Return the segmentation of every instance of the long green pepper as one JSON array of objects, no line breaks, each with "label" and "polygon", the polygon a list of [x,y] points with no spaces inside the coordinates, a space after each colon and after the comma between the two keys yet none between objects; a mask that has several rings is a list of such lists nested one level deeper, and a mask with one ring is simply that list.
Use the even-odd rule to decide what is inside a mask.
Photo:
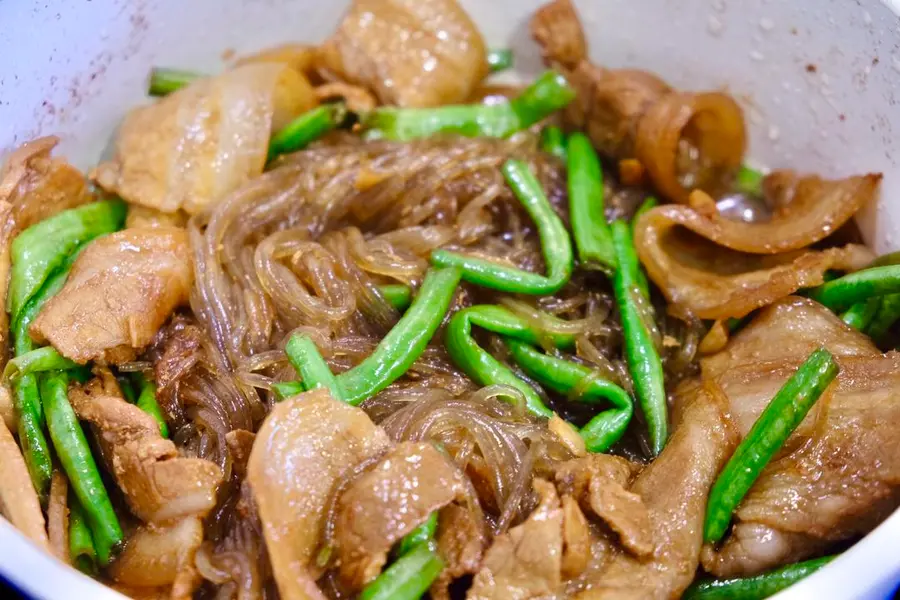
[{"label": "long green pepper", "polygon": [[569,104],[575,98],[575,91],[559,73],[551,70],[543,73],[517,97],[507,102],[489,105],[483,104],[452,105],[430,108],[407,108],[381,107],[361,116],[361,123],[368,139],[387,139],[401,141],[432,137],[441,134],[454,134],[470,137],[493,137],[504,138],[529,127]]},{"label": "long green pepper", "polygon": [[841,315],[841,319],[848,325],[860,331],[865,331],[873,321],[880,309],[882,298],[877,296],[854,304]]},{"label": "long green pepper", "polygon": [[563,394],[569,394],[576,390],[581,393],[574,400],[585,403],[609,402],[613,407],[598,414],[579,432],[591,452],[604,452],[623,435],[633,412],[631,398],[622,388],[597,376],[592,369],[539,352],[534,346],[545,342],[562,349],[571,348],[576,340],[574,335],[537,331],[533,324],[502,307],[491,305],[476,305],[457,312],[448,324],[445,336],[445,344],[452,359],[468,376],[481,385],[503,384],[516,389],[524,396],[527,409],[534,415],[549,418],[554,415],[532,386],[517,376],[506,366],[478,345],[471,334],[473,325],[501,335],[515,362],[529,375],[548,388]]},{"label": "long green pepper", "polygon": [[880,298],[878,310],[868,326],[866,333],[877,343],[882,343],[888,331],[900,318],[900,294],[888,294]]},{"label": "long green pepper", "polygon": [[399,557],[406,555],[420,545],[427,543],[434,538],[438,524],[438,511],[433,511],[425,521],[418,526],[411,532],[398,542],[394,553]]},{"label": "long green pepper", "polygon": [[82,244],[101,235],[118,230],[124,223],[126,212],[125,204],[117,199],[87,204],[61,212],[26,229],[15,238],[11,246],[11,270],[7,308],[11,318],[11,323],[15,323],[28,300],[38,292],[44,283]]},{"label": "long green pepper", "polygon": [[[335,388],[341,394],[340,399],[355,406],[378,393],[404,374],[423,352],[447,313],[460,277],[460,269],[452,268],[429,269],[421,286],[409,308],[368,357],[351,369],[335,377],[336,381]],[[301,382],[285,382],[272,385],[276,395],[283,398],[305,391],[307,387]],[[315,381],[331,386],[325,374],[327,366],[323,359],[312,373]],[[295,354],[297,361],[305,361],[316,356]],[[313,369],[310,364],[294,364],[305,369]],[[315,354],[321,357],[316,348]]]},{"label": "long green pepper", "polygon": [[312,109],[294,119],[272,137],[270,141],[267,160],[271,161],[279,155],[295,152],[302,149],[312,142],[338,127],[345,121],[347,114],[346,106],[342,103],[327,103]]},{"label": "long green pepper", "polygon": [[613,278],[613,288],[621,319],[624,341],[625,358],[632,376],[634,391],[647,423],[651,449],[654,455],[658,454],[665,445],[668,435],[667,407],[662,364],[649,331],[641,317],[632,294],[645,292],[640,290],[640,267],[632,241],[630,226],[621,220],[612,224],[613,243],[616,254],[617,268]]},{"label": "long green pepper", "polygon": [[568,189],[571,227],[581,266],[588,268],[599,268],[607,272],[612,272],[616,265],[610,229],[605,216],[601,165],[590,141],[583,133],[574,133],[569,137],[567,149],[568,163]]},{"label": "long green pepper", "polygon": [[[124,204],[118,201],[92,203],[61,212],[26,229],[14,239],[11,250],[12,264],[10,279],[10,328],[13,336],[15,356],[21,357],[34,350],[34,344],[28,332],[29,327],[46,301],[62,288],[75,259],[88,241],[117,229],[124,223]],[[43,430],[44,414],[37,377],[33,374],[26,374],[12,382],[13,403],[17,416],[17,433],[31,481],[41,501],[45,503],[49,489],[52,467],[49,444]]]},{"label": "long green pepper", "polygon": [[628,393],[617,385],[600,377],[597,372],[583,365],[555,357],[541,352],[531,345],[513,338],[506,338],[506,343],[512,358],[525,373],[547,388],[560,394],[570,395],[578,391],[577,401],[587,404],[608,403],[613,407],[596,415],[585,425],[577,430],[584,441],[586,449],[591,452],[605,452],[623,436],[631,420],[633,413],[633,402]]},{"label": "long green pepper", "polygon": [[832,555],[803,562],[791,564],[769,572],[747,578],[713,579],[698,581],[691,585],[683,594],[682,600],[763,600],[791,586],[810,575],[834,560],[838,556]]},{"label": "long green pepper", "polygon": [[437,553],[433,542],[418,545],[408,553],[401,557],[385,570],[373,581],[365,587],[359,596],[359,600],[419,600],[444,568],[444,563]]},{"label": "long green pepper", "polygon": [[295,334],[290,337],[285,349],[288,358],[292,365],[301,377],[301,383],[305,391],[323,387],[328,390],[333,398],[337,400],[343,400],[344,394],[336,378],[331,371],[327,363],[310,337],[302,334]]},{"label": "long green pepper", "polygon": [[830,352],[822,347],[813,352],[784,385],[761,413],[720,474],[710,493],[707,507],[704,531],[704,541],[716,544],[723,537],[731,520],[732,514],[765,467],[805,417],[813,405],[837,376],[839,368]]},{"label": "long green pepper", "polygon": [[60,463],[68,478],[74,492],[83,507],[91,531],[99,562],[104,566],[108,564],[123,542],[123,533],[116,514],[113,508],[81,426],[67,396],[68,378],[65,372],[51,372],[43,375],[40,385],[49,432]]},{"label": "long green pepper", "polygon": [[565,135],[560,127],[556,126],[548,126],[543,129],[541,133],[541,138],[540,145],[542,150],[547,153],[551,154],[564,161],[567,161],[567,151]]},{"label": "long green pepper", "polygon": [[430,257],[433,265],[441,267],[456,266],[462,268],[462,279],[468,282],[504,292],[534,295],[554,294],[567,283],[573,271],[573,253],[568,231],[560,218],[554,211],[542,190],[539,182],[526,163],[511,158],[502,167],[503,174],[519,200],[536,225],[547,270],[547,276],[460,253],[443,250],[435,250]]},{"label": "long green pepper", "polygon": [[73,565],[79,570],[92,576],[96,571],[96,549],[94,545],[93,538],[80,502],[75,494],[71,490],[68,496],[69,518],[69,555]]},{"label": "long green pepper", "polygon": [[76,363],[64,357],[52,346],[45,346],[18,355],[7,363],[2,376],[5,381],[12,381],[24,375],[53,370],[65,370],[76,367]]},{"label": "long green pepper", "polygon": [[809,296],[829,308],[837,311],[846,309],[856,303],[878,296],[900,293],[900,265],[891,265],[870,268],[848,274],[828,282],[810,291]]},{"label": "long green pepper", "polygon": [[151,71],[148,86],[148,94],[151,96],[165,96],[178,90],[203,77],[203,75],[199,73],[168,68],[153,67]]},{"label": "long green pepper", "polygon": [[[511,387],[522,393],[525,398],[527,408],[533,415],[551,418],[553,413],[543,402],[533,387],[514,374],[510,369],[479,346],[472,335],[472,326],[478,326],[508,338],[518,339],[531,344],[540,344],[542,339],[531,323],[500,306],[488,305],[476,305],[457,312],[448,323],[445,335],[445,344],[452,359],[474,381],[482,386],[501,384]],[[570,334],[555,334],[546,336],[547,341],[559,348],[571,348],[575,342],[575,336]]]},{"label": "long green pepper", "polygon": [[156,384],[142,373],[136,372],[133,377],[137,392],[134,404],[139,408],[151,416],[157,423],[159,427],[161,436],[164,438],[169,438],[169,432],[162,408],[159,404],[156,397],[157,389]]}]

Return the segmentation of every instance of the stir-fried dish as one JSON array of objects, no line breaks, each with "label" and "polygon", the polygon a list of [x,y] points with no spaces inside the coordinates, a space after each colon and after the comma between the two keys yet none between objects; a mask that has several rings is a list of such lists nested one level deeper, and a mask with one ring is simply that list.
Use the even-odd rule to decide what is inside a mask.
[{"label": "stir-fried dish", "polygon": [[824,566],[881,522],[900,501],[900,257],[873,255],[861,242],[851,218],[878,195],[879,173],[832,179],[785,170],[760,171],[747,165],[745,124],[741,106],[725,92],[677,90],[652,73],[591,63],[580,22],[570,0],[555,0],[534,13],[530,28],[548,69],[521,86],[492,84],[490,73],[514,66],[510,50],[491,50],[455,0],[355,0],[329,39],[318,47],[294,43],[243,57],[218,75],[156,68],[150,77],[152,101],[127,113],[104,159],[86,176],[52,153],[56,138],[35,139],[10,153],[0,180],[3,355],[0,440],[0,509],[37,546],[132,598],[307,599],[763,598]]}]

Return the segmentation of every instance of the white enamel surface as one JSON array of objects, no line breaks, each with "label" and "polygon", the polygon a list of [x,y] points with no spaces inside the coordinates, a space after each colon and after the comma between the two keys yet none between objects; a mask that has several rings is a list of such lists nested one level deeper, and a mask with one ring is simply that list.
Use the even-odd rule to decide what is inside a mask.
[{"label": "white enamel surface", "polygon": [[[591,57],[600,64],[646,68],[660,73],[672,84],[689,88],[726,88],[738,97],[747,111],[753,162],[770,167],[791,167],[832,176],[878,170],[885,173],[881,199],[861,220],[867,238],[880,252],[900,248],[900,41],[899,0],[576,0],[591,42]],[[63,140],[62,152],[81,168],[94,164],[107,145],[110,134],[129,106],[144,101],[146,77],[151,64],[201,70],[221,70],[225,50],[240,52],[287,41],[322,41],[333,28],[346,2],[331,0],[59,0],[0,0],[0,152],[37,135],[59,134]],[[900,578],[900,517],[898,513],[836,562],[778,598],[884,598]],[[0,519],[0,573],[39,598],[104,598],[116,595],[39,554]],[[540,70],[537,53],[528,36],[527,21],[539,0],[462,0],[492,46],[513,46],[519,71],[527,76]]]}]

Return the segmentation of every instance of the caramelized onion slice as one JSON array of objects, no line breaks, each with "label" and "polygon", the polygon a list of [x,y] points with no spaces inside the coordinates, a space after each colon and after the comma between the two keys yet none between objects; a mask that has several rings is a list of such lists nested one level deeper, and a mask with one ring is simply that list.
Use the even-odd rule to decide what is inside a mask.
[{"label": "caramelized onion slice", "polygon": [[9,521],[35,544],[46,551],[49,551],[49,544],[45,526],[45,522],[37,495],[29,477],[23,456],[13,436],[4,424],[0,423],[0,511]]},{"label": "caramelized onion slice", "polygon": [[825,180],[815,176],[800,177],[790,171],[779,171],[767,177],[765,185],[769,201],[774,207],[773,217],[768,221],[753,223],[728,219],[715,212],[704,214],[687,208],[674,206],[664,207],[667,218],[722,246],[747,253],[772,254],[803,248],[827,237],[848,221],[863,206],[875,197],[882,174],[870,174],[837,180]]},{"label": "caramelized onion slice", "polygon": [[[741,165],[746,147],[746,136],[742,109],[731,96],[719,92],[691,93],[676,92],[665,95],[648,108],[638,123],[635,147],[637,158],[646,168],[654,184],[664,196],[676,202],[687,203],[689,191],[698,187],[716,197],[722,186]],[[697,156],[691,160],[691,166],[688,173],[680,165],[680,147],[684,142],[696,150]]]},{"label": "caramelized onion slice", "polygon": [[639,220],[635,229],[635,243],[639,256],[649,275],[670,302],[683,305],[702,319],[721,319],[743,316],[751,311],[804,288],[821,285],[825,271],[832,269],[852,271],[866,266],[874,256],[865,246],[853,245],[820,251],[800,250],[771,255],[748,254],[717,245],[708,239],[681,226],[686,214],[693,220],[702,219],[687,207],[662,206],[647,212]]},{"label": "caramelized onion slice", "polygon": [[647,114],[651,108],[671,92],[671,88],[654,74],[644,71],[628,69],[606,69],[583,61],[567,74],[567,79],[577,92],[576,99],[566,107],[564,115],[568,125],[585,131],[598,151],[603,155],[617,159],[634,158],[636,154],[635,145],[643,115]]},{"label": "caramelized onion slice", "polygon": [[316,560],[327,516],[326,507],[335,485],[356,466],[387,451],[391,443],[384,431],[377,427],[362,410],[334,400],[326,390],[316,389],[276,404],[258,431],[249,459],[247,475],[259,513],[275,580],[282,599],[324,600],[325,596],[314,583],[323,572]]},{"label": "caramelized onion slice", "polygon": [[116,582],[135,587],[151,587],[172,585],[181,571],[192,568],[194,557],[203,540],[203,525],[199,517],[188,517],[172,523],[163,525],[145,524],[139,527],[130,537],[124,550],[110,567],[109,574]]}]

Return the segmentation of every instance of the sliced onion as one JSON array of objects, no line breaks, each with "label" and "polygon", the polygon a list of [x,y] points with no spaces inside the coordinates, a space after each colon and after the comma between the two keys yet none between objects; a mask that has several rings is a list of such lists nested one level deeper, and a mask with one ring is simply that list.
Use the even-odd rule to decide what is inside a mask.
[{"label": "sliced onion", "polygon": [[172,584],[181,570],[192,565],[195,553],[203,541],[203,527],[200,519],[196,517],[189,517],[166,526],[150,525],[141,526],[129,539],[124,550],[110,567],[109,573],[114,580],[127,585],[139,587],[152,587]]},{"label": "sliced onion", "polygon": [[[682,227],[679,216],[694,212],[686,207],[662,206],[645,213],[635,227],[635,243],[638,254],[648,274],[670,302],[683,305],[702,319],[721,319],[743,316],[756,308],[769,304],[802,288],[823,284],[823,274],[830,269],[850,271],[865,267],[873,258],[872,252],[860,244],[824,250],[799,250],[771,255],[748,254],[720,246]],[[699,219],[695,213],[689,218]]]},{"label": "sliced onion", "polygon": [[49,545],[43,516],[36,492],[31,482],[23,456],[14,438],[4,424],[0,423],[0,506],[5,517],[20,531],[39,547],[49,552]]},{"label": "sliced onion", "polygon": [[773,254],[802,248],[822,240],[842,226],[862,207],[875,197],[882,174],[870,174],[837,180],[824,180],[816,176],[800,177],[789,171],[780,171],[765,178],[769,199],[776,207],[771,219],[761,222],[747,222],[727,219],[715,212],[707,215],[686,207],[667,206],[656,209],[667,219],[696,233],[722,246],[743,252],[762,254]]},{"label": "sliced onion", "polygon": [[[731,96],[719,92],[697,93],[684,93],[676,92],[664,96],[649,108],[639,121],[635,148],[637,157],[646,168],[654,184],[667,199],[686,204],[690,190],[698,187],[714,196],[722,190],[722,186],[741,165],[746,147],[746,137],[742,109]],[[682,178],[685,174],[679,171],[679,145],[686,142],[697,150],[696,168],[692,184],[688,186],[683,185]]]}]

